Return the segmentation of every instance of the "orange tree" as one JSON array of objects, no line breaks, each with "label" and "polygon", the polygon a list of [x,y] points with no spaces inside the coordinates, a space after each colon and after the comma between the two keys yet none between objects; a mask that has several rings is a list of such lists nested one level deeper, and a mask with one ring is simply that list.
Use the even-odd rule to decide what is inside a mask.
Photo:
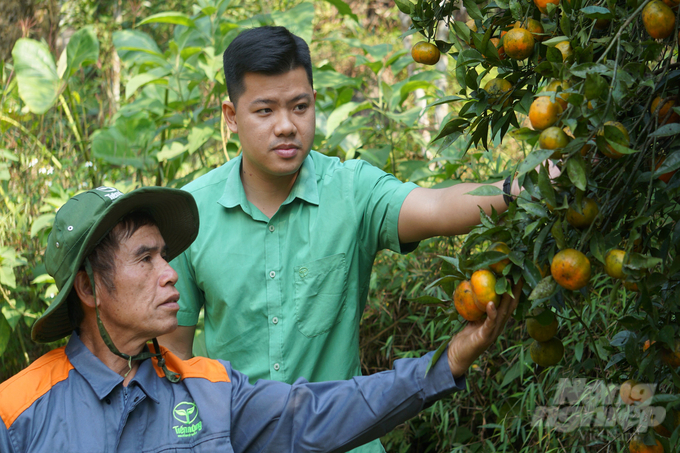
[{"label": "orange tree", "polygon": [[[442,277],[430,284],[430,294],[417,300],[440,305],[436,321],[442,330],[463,321],[449,301],[454,287],[477,271],[509,258],[511,263],[496,276],[496,293],[508,292],[512,284],[524,278],[524,294],[516,313],[517,325],[509,330],[496,359],[489,357],[480,363],[486,380],[472,385],[473,410],[460,412],[456,427],[466,426],[467,434],[454,433],[447,447],[484,451],[509,448],[514,451],[624,451],[645,421],[627,424],[616,418],[598,422],[594,406],[622,409],[618,398],[598,400],[586,391],[584,401],[568,401],[571,426],[538,416],[540,405],[565,409],[565,402],[552,399],[560,378],[585,379],[590,390],[604,384],[613,396],[627,378],[657,386],[650,404],[671,413],[680,408],[679,344],[680,276],[680,207],[680,177],[674,173],[680,166],[678,7],[674,0],[533,0],[458,1],[396,0],[397,7],[412,18],[412,27],[456,61],[451,71],[463,89],[458,94],[439,101],[461,103],[459,112],[444,123],[434,141],[442,144],[463,140],[466,148],[488,147],[490,141],[517,140],[534,149],[505,173],[518,181],[523,191],[504,214],[481,215],[482,223],[465,238],[460,251],[443,257]],[[546,363],[558,362],[554,367],[541,367],[527,356],[533,340],[524,338],[524,319],[536,319],[544,326],[552,325],[556,316],[560,326],[555,354]],[[642,431],[633,446],[651,452],[659,441],[666,451],[679,451],[680,432],[670,415],[659,429]],[[622,250],[619,273],[606,273],[608,251]],[[558,140],[539,140],[542,131],[554,126],[563,131]],[[454,21],[454,14],[464,6],[472,21]],[[486,80],[504,86],[501,94],[484,90]],[[438,27],[449,27],[447,40],[433,40]],[[498,195],[501,191],[488,187],[476,190],[478,195]],[[562,170],[558,178],[549,176],[549,161]],[[500,240],[508,245],[509,253],[490,246]]]}]

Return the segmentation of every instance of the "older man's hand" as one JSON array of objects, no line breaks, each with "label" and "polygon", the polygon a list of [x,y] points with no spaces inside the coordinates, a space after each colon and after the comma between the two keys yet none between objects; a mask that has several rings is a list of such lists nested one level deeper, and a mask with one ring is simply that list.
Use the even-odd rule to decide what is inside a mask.
[{"label": "older man's hand", "polygon": [[486,308],[487,318],[476,322],[468,322],[464,329],[453,337],[447,351],[449,366],[454,377],[462,376],[473,362],[498,338],[505,325],[517,306],[524,280],[520,280],[513,288],[513,296],[504,293],[497,310],[492,303],[488,303]]}]

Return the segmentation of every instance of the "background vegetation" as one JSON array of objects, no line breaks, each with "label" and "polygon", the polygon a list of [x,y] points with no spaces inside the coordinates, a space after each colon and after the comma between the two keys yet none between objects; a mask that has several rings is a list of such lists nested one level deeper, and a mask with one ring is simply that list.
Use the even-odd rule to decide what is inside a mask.
[{"label": "background vegetation", "polygon": [[[680,378],[661,358],[678,338],[678,191],[680,176],[664,182],[656,178],[680,167],[676,126],[660,126],[648,111],[654,96],[677,97],[679,83],[677,29],[667,40],[651,40],[638,17],[645,1],[605,1],[572,0],[540,12],[534,3],[499,0],[493,2],[367,1],[302,1],[198,0],[191,2],[36,0],[29,2],[7,2],[1,21],[12,15],[0,44],[0,194],[3,206],[0,216],[0,381],[8,378],[52,347],[31,343],[30,327],[57,292],[41,261],[54,212],[74,193],[104,184],[126,191],[142,185],[181,186],[239,154],[239,143],[222,124],[219,105],[226,95],[220,55],[241,29],[264,24],[285,25],[311,43],[317,99],[316,150],[345,159],[360,158],[421,186],[440,187],[467,181],[496,181],[516,172],[527,192],[505,215],[491,217],[466,237],[431,239],[407,256],[382,252],[376,262],[362,328],[362,364],[367,374],[389,368],[394,359],[439,348],[462,323],[450,302],[454,287],[474,271],[507,257],[487,250],[489,243],[501,240],[510,245],[512,263],[499,279],[499,293],[523,276],[525,293],[515,319],[497,345],[469,372],[469,392],[442,401],[383,439],[388,452],[497,451],[624,451],[633,429],[582,428],[566,433],[531,423],[537,406],[549,406],[560,377],[619,383],[628,378],[658,384],[654,404],[675,408]],[[536,146],[538,135],[525,119],[534,97],[552,79],[571,80],[566,109],[559,122],[574,138],[555,162],[564,173],[554,182],[537,165],[553,153]],[[524,318],[534,307],[549,309],[560,321],[559,335],[568,352],[556,368],[539,368],[530,358]],[[590,256],[594,271],[588,288],[568,292],[539,272],[560,249],[574,247]],[[491,39],[518,20],[542,19],[546,38],[526,61],[504,59]],[[630,252],[623,271],[641,290],[634,293],[603,272],[604,253],[615,246]],[[565,220],[569,206],[585,197],[596,199],[600,211],[594,223],[582,231]],[[602,124],[611,120],[623,121],[632,136],[620,159],[610,160],[597,152],[619,137]],[[431,39],[446,56],[432,68],[414,64],[409,52],[412,42]],[[501,104],[481,88],[495,76],[509,80],[514,87]],[[670,439],[660,438],[667,452],[678,450],[678,429]],[[554,45],[569,40],[574,55],[565,59]],[[594,29],[595,19],[610,20],[605,29]],[[463,24],[471,16],[478,32]],[[658,342],[643,353],[644,341]],[[583,156],[580,151],[584,144],[593,145]],[[660,155],[666,160],[656,171]]]}]

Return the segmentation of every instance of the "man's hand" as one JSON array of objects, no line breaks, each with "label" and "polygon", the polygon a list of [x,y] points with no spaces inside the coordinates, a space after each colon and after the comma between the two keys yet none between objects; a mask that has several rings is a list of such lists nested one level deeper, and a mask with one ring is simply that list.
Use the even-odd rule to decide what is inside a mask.
[{"label": "man's hand", "polygon": [[514,299],[510,294],[504,294],[497,310],[490,301],[486,306],[487,318],[476,322],[468,322],[464,329],[453,337],[449,344],[447,352],[449,366],[454,377],[461,377],[469,367],[490,345],[494,343],[504,328],[507,321],[517,306],[524,280],[520,280],[513,288]]}]

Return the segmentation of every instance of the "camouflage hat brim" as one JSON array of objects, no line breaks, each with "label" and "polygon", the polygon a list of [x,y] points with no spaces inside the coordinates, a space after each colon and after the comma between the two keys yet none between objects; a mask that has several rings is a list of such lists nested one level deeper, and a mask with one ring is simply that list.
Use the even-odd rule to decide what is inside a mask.
[{"label": "camouflage hat brim", "polygon": [[[53,265],[58,269],[54,276],[60,291],[48,308],[32,327],[32,339],[37,342],[44,343],[55,341],[69,335],[72,330],[68,315],[67,300],[71,292],[74,280],[86,257],[90,255],[100,241],[129,213],[137,211],[147,212],[154,220],[167,246],[168,261],[182,253],[196,239],[199,228],[199,219],[197,207],[192,195],[182,190],[159,187],[144,187],[118,196],[99,212],[90,214],[91,219],[74,219],[82,221],[90,221],[91,225],[85,226],[84,238],[77,238],[72,254],[67,254],[67,258]],[[74,197],[67,203],[77,201],[85,195],[95,191],[88,191]],[[59,219],[59,212],[55,219],[55,227]],[[46,252],[46,260],[50,259]]]}]

